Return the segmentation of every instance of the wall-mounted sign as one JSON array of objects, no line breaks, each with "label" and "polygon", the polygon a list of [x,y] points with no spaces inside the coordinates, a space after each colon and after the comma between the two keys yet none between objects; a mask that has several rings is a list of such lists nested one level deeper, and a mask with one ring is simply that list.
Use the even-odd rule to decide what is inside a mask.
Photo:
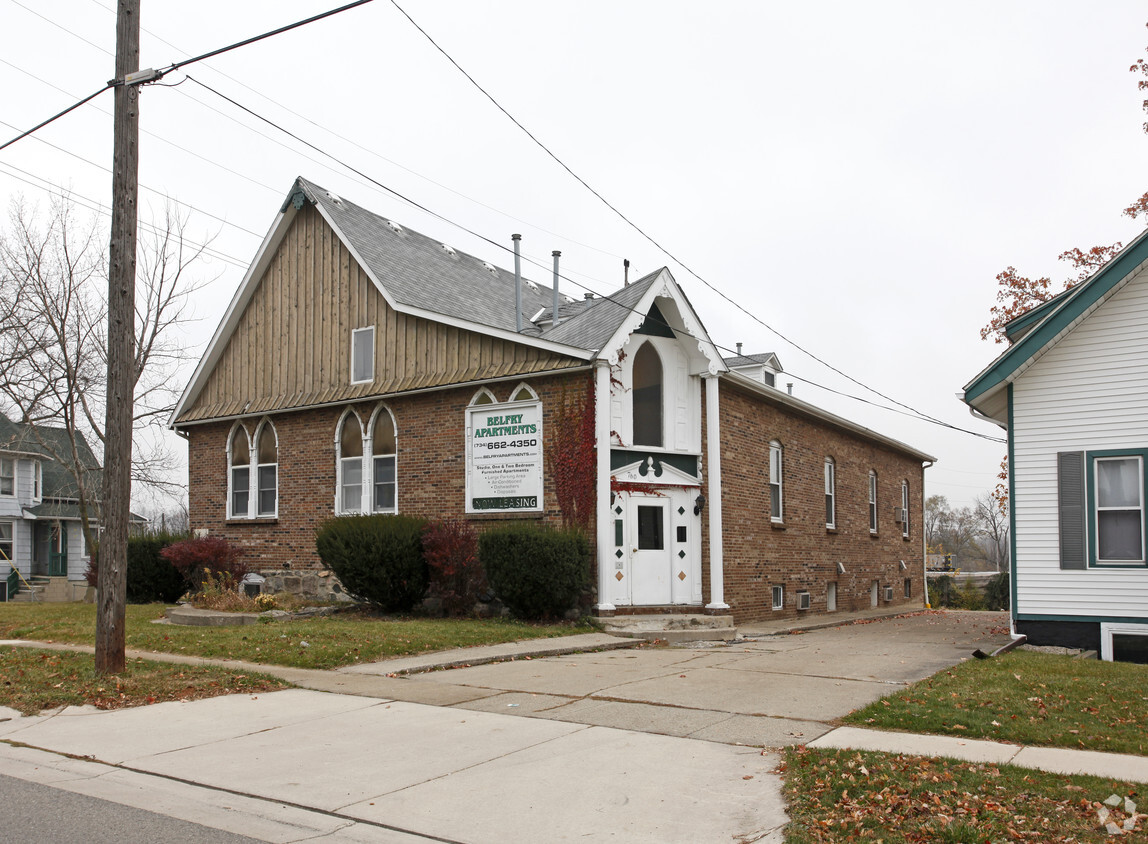
[{"label": "wall-mounted sign", "polygon": [[512,404],[475,406],[467,408],[467,458],[466,509],[467,513],[540,512],[543,508],[543,454],[542,405],[538,402],[517,402]]}]

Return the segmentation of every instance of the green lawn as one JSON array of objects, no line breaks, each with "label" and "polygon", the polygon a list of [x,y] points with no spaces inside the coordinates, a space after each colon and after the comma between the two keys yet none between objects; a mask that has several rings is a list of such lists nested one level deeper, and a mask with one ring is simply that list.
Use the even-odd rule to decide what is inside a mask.
[{"label": "green lawn", "polygon": [[[277,665],[323,669],[399,656],[453,648],[588,632],[590,628],[565,624],[537,625],[502,619],[472,619],[382,618],[363,611],[345,611],[330,617],[232,627],[195,627],[151,623],[164,615],[163,605],[128,605],[127,610],[127,648],[142,650],[244,660]],[[0,603],[0,638],[87,644],[94,644],[95,605]]]},{"label": "green lawn", "polygon": [[845,717],[846,723],[892,730],[950,735],[1026,744],[1148,755],[1148,666],[1072,658],[1027,651],[1015,651],[992,659],[968,661],[893,694]]},{"label": "green lawn", "polygon": [[[1013,767],[850,750],[817,750],[791,747],[786,754],[785,788],[791,821],[786,830],[786,844],[868,841],[898,844],[905,842],[1087,842],[1142,839],[1145,823],[1140,819],[1132,836],[1109,836],[1096,815],[1103,801],[1113,794],[1143,805],[1142,785],[1085,776],[1064,776]],[[1110,819],[1121,825],[1126,816],[1122,807],[1111,811]]]},{"label": "green lawn", "polygon": [[179,666],[142,660],[129,660],[126,671],[120,676],[96,677],[93,655],[16,647],[0,648],[0,705],[16,709],[26,716],[62,706],[90,704],[102,709],[112,709],[175,700],[190,700],[236,693],[255,694],[288,688],[291,684],[262,674],[229,671],[215,667]]}]

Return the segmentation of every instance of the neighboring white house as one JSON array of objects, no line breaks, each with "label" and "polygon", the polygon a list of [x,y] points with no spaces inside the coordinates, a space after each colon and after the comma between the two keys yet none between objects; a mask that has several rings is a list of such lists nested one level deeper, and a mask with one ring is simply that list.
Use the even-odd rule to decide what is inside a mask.
[{"label": "neighboring white house", "polygon": [[[68,467],[54,459],[53,455],[70,454],[71,446],[66,431],[59,428],[12,422],[0,412],[0,578],[7,577],[12,566],[26,579],[34,575],[66,577],[71,581],[83,581],[89,558],[81,527],[79,499],[75,477]],[[79,457],[94,490],[98,488],[99,464],[81,436],[76,444]]]},{"label": "neighboring white house", "polygon": [[1146,463],[1148,456],[1148,235],[1146,231],[1092,277],[1013,321],[1005,329],[1011,346],[964,388],[963,400],[978,414],[1008,430],[1012,543],[1012,615],[1015,632],[1028,635],[1030,642],[1096,649],[1105,659],[1148,660],[1148,559]]}]

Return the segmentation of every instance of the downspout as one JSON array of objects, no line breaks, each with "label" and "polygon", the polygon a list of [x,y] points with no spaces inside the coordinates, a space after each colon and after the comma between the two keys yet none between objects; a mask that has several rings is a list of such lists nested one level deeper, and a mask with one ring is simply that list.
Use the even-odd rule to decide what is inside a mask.
[{"label": "downspout", "polygon": [[520,255],[520,248],[521,234],[515,233],[512,237],[514,253],[515,281],[515,305],[516,331],[522,333],[522,303]]},{"label": "downspout", "polygon": [[931,608],[929,596],[927,560],[927,541],[926,532],[924,528],[924,471],[934,465],[934,461],[926,461],[922,468],[922,482],[921,489],[922,511],[921,525],[922,541],[922,561],[924,596],[924,604],[925,608]]},{"label": "downspout", "polygon": [[555,250],[552,252],[553,262],[553,298],[551,328],[559,326],[559,259],[561,255],[561,251]]}]

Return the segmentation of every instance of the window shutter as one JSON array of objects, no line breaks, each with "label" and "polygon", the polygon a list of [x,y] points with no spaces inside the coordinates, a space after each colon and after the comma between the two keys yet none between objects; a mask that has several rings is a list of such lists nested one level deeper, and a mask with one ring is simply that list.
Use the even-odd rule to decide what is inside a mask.
[{"label": "window shutter", "polygon": [[1085,476],[1084,470],[1085,462],[1083,452],[1062,452],[1057,454],[1060,563],[1060,569],[1086,569],[1086,530],[1085,525],[1086,511]]}]

